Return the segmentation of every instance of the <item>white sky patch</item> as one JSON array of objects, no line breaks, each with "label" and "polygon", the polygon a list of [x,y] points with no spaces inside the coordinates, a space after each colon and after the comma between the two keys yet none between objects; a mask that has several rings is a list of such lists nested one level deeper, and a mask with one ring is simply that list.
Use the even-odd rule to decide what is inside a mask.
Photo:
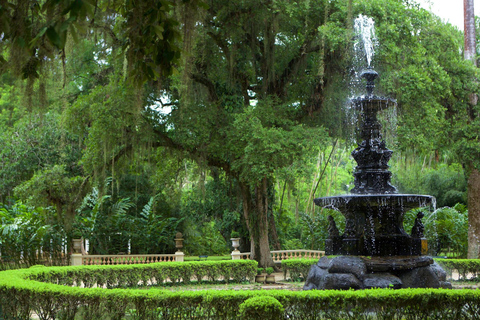
[{"label": "white sky patch", "polygon": [[[420,5],[424,8],[432,12],[441,18],[446,22],[448,22],[457,27],[463,31],[464,29],[464,9],[463,0],[417,0]],[[476,16],[480,16],[480,0],[474,0],[474,10]]]},{"label": "white sky patch", "polygon": [[165,115],[166,115],[170,114],[172,110],[172,106],[170,105],[162,106],[162,102],[164,104],[170,104],[171,102],[170,98],[166,94],[162,94],[159,98],[161,100],[161,104],[159,101],[157,101],[152,105],[149,106],[149,108]]}]

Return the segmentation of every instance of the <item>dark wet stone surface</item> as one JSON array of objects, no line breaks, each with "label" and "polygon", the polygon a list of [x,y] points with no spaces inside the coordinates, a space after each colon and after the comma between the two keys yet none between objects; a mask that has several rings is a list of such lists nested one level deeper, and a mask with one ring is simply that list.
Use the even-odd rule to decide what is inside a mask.
[{"label": "dark wet stone surface", "polygon": [[362,280],[364,278],[367,271],[366,265],[362,259],[358,257],[344,256],[340,256],[342,257],[337,257],[331,260],[330,263],[329,270],[328,268],[329,273],[349,273],[355,275],[358,279]]},{"label": "dark wet stone surface", "polygon": [[394,257],[379,257],[363,258],[368,272],[384,272],[404,270],[410,270],[415,268],[427,266],[431,265],[434,261],[432,257],[426,256],[396,256]]},{"label": "dark wet stone surface", "polygon": [[318,262],[317,261],[317,266],[323,269],[328,269],[330,265],[330,261],[331,261],[327,256],[323,256],[325,257],[320,258]]},{"label": "dark wet stone surface", "polygon": [[403,283],[402,288],[440,288],[441,284],[434,270],[428,266],[429,267],[424,267],[416,268],[404,273],[399,276]]},{"label": "dark wet stone surface", "polygon": [[452,285],[446,281],[446,272],[436,263],[434,263],[432,258],[427,256],[409,257],[373,257],[341,256],[330,259],[323,257],[315,264],[311,268],[305,283],[303,290],[321,289],[336,289],[343,290],[354,289],[387,288],[397,289],[404,288],[452,288]]},{"label": "dark wet stone surface", "polygon": [[325,278],[325,276],[329,273],[326,269],[319,267],[318,264],[314,264],[316,265],[312,265],[304,285],[303,290],[322,289]]},{"label": "dark wet stone surface", "polygon": [[444,282],[446,281],[447,274],[439,264],[435,261],[434,262],[430,267],[435,273],[437,276],[439,280],[439,281]]},{"label": "dark wet stone surface", "polygon": [[334,274],[328,273],[330,274],[325,275],[324,282],[317,288],[322,289],[336,289],[340,290],[357,289],[362,289],[362,282],[356,277],[352,274],[343,273],[332,273]]},{"label": "dark wet stone surface", "polygon": [[378,288],[386,288],[399,289],[402,287],[402,283],[401,279],[396,276],[389,273],[377,273],[373,274],[367,274],[363,282],[363,289]]},{"label": "dark wet stone surface", "polygon": [[392,205],[404,207],[406,212],[410,209],[427,206],[435,202],[435,197],[428,195],[406,194],[350,194],[344,195],[318,198],[314,199],[315,205],[323,207],[330,206],[341,211],[347,207],[357,205],[360,203],[367,203],[382,205]]}]

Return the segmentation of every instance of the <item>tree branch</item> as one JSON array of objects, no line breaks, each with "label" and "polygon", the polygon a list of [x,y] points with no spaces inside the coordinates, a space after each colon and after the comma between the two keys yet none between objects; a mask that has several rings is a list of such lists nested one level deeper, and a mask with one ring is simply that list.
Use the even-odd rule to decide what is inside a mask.
[{"label": "tree branch", "polygon": [[190,73],[190,78],[196,82],[201,84],[205,86],[207,88],[209,95],[211,101],[214,102],[218,101],[218,97],[214,83],[204,75],[202,75],[198,73]]}]

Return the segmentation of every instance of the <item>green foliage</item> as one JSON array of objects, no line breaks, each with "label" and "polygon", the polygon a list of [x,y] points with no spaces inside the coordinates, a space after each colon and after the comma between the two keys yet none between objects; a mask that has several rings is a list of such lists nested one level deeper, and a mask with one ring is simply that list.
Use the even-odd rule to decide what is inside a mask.
[{"label": "green foliage", "polygon": [[232,169],[238,172],[241,180],[248,181],[259,181],[264,177],[272,177],[275,171],[288,166],[297,158],[314,147],[318,139],[322,139],[325,132],[320,129],[312,129],[295,123],[288,118],[288,110],[291,106],[279,105],[267,100],[260,102],[253,108],[248,108],[242,113],[236,115],[229,140],[236,141],[235,149],[242,152],[242,156],[235,159],[232,163]]},{"label": "green foliage", "polygon": [[403,159],[397,156],[396,161],[392,170],[395,172],[394,179],[394,183],[402,193],[421,194],[433,195],[436,199],[438,207],[449,206],[453,206],[458,203],[466,203],[466,194],[467,186],[464,172],[460,164],[456,163],[448,165],[444,163],[434,166],[429,166],[425,164],[427,157],[420,158],[413,161],[407,160],[407,156]]},{"label": "green foliage", "polygon": [[59,115],[54,112],[50,112],[40,117],[36,115],[27,115],[16,121],[13,126],[3,127],[0,134],[0,141],[2,145],[0,152],[2,163],[0,170],[0,199],[4,199],[8,195],[13,196],[13,189],[21,183],[32,178],[35,172],[46,170],[50,170],[54,165],[64,166],[67,177],[77,176],[80,172],[77,162],[80,156],[79,146],[75,144],[75,136],[68,133],[61,128]]},{"label": "green foliage", "polygon": [[[0,269],[20,268],[42,263],[50,265],[64,265],[68,262],[63,253],[65,247],[63,230],[56,225],[54,221],[49,221],[49,209],[37,208],[33,208],[25,205],[20,202],[17,202],[12,205],[2,205],[0,208],[0,242],[1,258]],[[40,254],[40,249],[44,254]]]},{"label": "green foliage", "polygon": [[65,203],[74,202],[74,200],[77,195],[78,190],[81,190],[81,186],[83,182],[84,178],[79,176],[73,177],[69,177],[65,167],[60,165],[56,165],[52,167],[38,172],[29,180],[16,187],[15,192],[18,197],[24,199],[37,206],[59,206],[57,214],[62,215],[61,206]]},{"label": "green foliage", "polygon": [[269,275],[273,273],[274,272],[274,268],[272,267],[267,267],[266,269],[265,267],[265,272]]},{"label": "green foliage", "polygon": [[284,309],[282,305],[278,300],[273,297],[269,296],[256,296],[258,297],[253,297],[246,300],[239,306],[239,313],[241,318],[246,319],[279,319],[283,317]]},{"label": "green foliage", "polygon": [[[160,197],[151,197],[141,210],[134,208],[134,204],[129,198],[122,198],[116,199],[108,194],[101,196],[98,189],[94,187],[91,193],[87,194],[78,210],[76,225],[83,233],[84,238],[89,239],[91,246],[91,253],[108,254],[115,254],[128,251],[128,241],[131,241],[133,253],[166,253],[173,252],[175,235],[182,220],[168,215],[160,211],[157,205]],[[112,179],[107,179],[104,189],[108,190]]]},{"label": "green foliage", "polygon": [[[178,43],[180,39],[179,24],[174,14],[174,7],[184,7],[173,1],[150,2],[144,1],[139,4],[131,2],[103,1],[48,0],[41,3],[34,1],[5,1],[0,8],[0,33],[3,34],[1,50],[9,53],[0,59],[0,68],[12,63],[23,78],[35,79],[39,77],[46,62],[61,54],[71,40],[76,42],[91,33],[102,31],[109,35],[117,50],[121,48],[128,62],[129,78],[140,85],[149,80],[153,80],[172,73],[174,65],[179,62],[181,48]],[[198,2],[194,1],[187,6],[198,7]],[[140,34],[137,30],[144,30]]]},{"label": "green foliage", "polygon": [[215,220],[210,222],[205,222],[202,226],[198,227],[196,233],[190,233],[186,241],[186,252],[191,255],[220,255],[228,253],[231,242],[227,243],[220,233],[216,225]]}]

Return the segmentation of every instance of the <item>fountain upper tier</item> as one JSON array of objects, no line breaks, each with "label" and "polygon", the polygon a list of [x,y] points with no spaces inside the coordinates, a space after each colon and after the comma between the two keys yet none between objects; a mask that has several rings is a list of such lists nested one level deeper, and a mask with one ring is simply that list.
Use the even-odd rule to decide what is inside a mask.
[{"label": "fountain upper tier", "polygon": [[367,80],[367,96],[354,99],[352,101],[353,106],[361,112],[361,130],[360,135],[362,139],[358,146],[351,154],[357,163],[354,175],[354,183],[355,187],[350,191],[354,194],[392,194],[397,193],[397,189],[390,183],[391,175],[388,164],[393,152],[387,148],[381,134],[381,125],[377,118],[378,111],[388,108],[396,103],[394,100],[373,95],[374,81],[378,76],[377,72],[370,68],[362,72],[361,76]]}]

